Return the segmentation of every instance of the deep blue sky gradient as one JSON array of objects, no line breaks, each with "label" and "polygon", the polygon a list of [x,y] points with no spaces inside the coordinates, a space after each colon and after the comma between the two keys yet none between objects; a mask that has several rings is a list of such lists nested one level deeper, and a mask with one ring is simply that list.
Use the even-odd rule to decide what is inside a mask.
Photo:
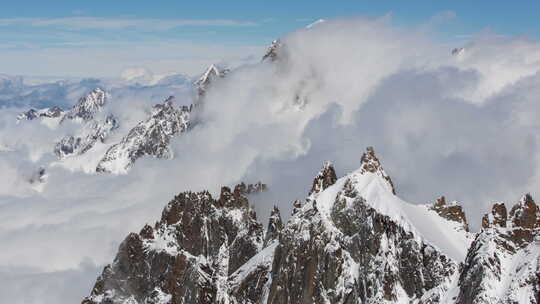
[{"label": "deep blue sky gradient", "polygon": [[172,0],[152,1],[127,1],[123,0],[111,1],[100,0],[86,1],[38,1],[5,1],[0,12],[0,18],[32,17],[57,18],[75,16],[148,18],[167,19],[227,19],[263,23],[255,29],[237,28],[230,32],[225,32],[225,36],[234,37],[240,40],[249,39],[257,40],[254,34],[261,36],[279,36],[305,24],[307,20],[312,20],[342,16],[379,16],[390,13],[396,23],[413,25],[424,22],[433,16],[445,11],[453,11],[456,16],[454,21],[447,25],[445,31],[458,35],[465,35],[487,29],[499,34],[537,37],[540,33],[540,19],[538,15],[540,8],[540,1],[374,1],[347,0],[343,1],[285,1],[281,0],[267,1],[177,1]]},{"label": "deep blue sky gradient", "polygon": [[[73,1],[61,0],[51,1],[34,0],[30,1],[2,1],[0,12],[0,73],[11,73],[49,75],[113,75],[126,66],[139,66],[127,57],[125,62],[104,72],[84,71],[82,67],[75,67],[70,63],[47,66],[36,59],[32,64],[25,62],[27,58],[43,54],[45,49],[51,60],[58,54],[65,56],[65,50],[72,50],[71,61],[78,62],[73,50],[84,49],[91,53],[114,51],[134,45],[149,46],[165,41],[180,45],[184,43],[223,45],[246,49],[238,51],[240,57],[249,55],[260,56],[253,48],[264,48],[274,39],[321,18],[356,16],[379,17],[391,14],[393,24],[400,26],[428,25],[440,34],[436,37],[450,41],[449,45],[459,45],[472,35],[486,31],[494,34],[508,36],[523,36],[535,39],[540,39],[540,1],[426,1],[362,1],[358,0],[334,1],[285,1],[281,0],[265,1],[139,1],[111,0]],[[213,25],[179,26],[163,29],[143,26],[118,28],[102,27],[78,28],[71,24],[59,26],[32,26],[30,20],[53,20],[57,18],[103,18],[110,21],[119,20],[156,20],[160,21],[181,20],[248,22],[249,26],[219,26]],[[195,57],[196,51],[184,54],[175,53],[155,55],[154,62],[158,56],[173,56]],[[214,55],[206,54],[205,64],[225,57],[218,52]],[[107,58],[105,53],[103,64],[118,63],[118,56]],[[171,64],[171,70],[194,69],[198,68]],[[141,65],[153,69],[153,62]],[[165,71],[161,66],[158,71]]]}]

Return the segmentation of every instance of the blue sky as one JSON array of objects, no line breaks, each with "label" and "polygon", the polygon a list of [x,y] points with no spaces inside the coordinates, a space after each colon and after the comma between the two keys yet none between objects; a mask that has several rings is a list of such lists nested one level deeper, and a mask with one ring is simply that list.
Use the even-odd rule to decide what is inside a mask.
[{"label": "blue sky", "polygon": [[112,1],[95,0],[91,1],[10,1],[3,4],[0,13],[0,73],[40,76],[93,77],[116,77],[126,68],[143,67],[161,74],[180,72],[195,74],[205,65],[217,61],[239,64],[257,57],[271,40],[318,19],[345,16],[361,16],[378,17],[391,14],[393,22],[401,26],[413,26],[430,23],[447,39],[458,41],[480,31],[488,31],[502,35],[520,35],[536,38],[540,35],[538,15],[540,4],[534,1],[522,1],[518,4],[507,1],[384,1],[264,1]]}]

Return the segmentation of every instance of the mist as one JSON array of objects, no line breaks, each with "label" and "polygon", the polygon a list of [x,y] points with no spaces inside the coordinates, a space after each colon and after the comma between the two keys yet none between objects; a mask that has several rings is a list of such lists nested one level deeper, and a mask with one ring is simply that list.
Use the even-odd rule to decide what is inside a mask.
[{"label": "mist", "polygon": [[[495,200],[513,204],[524,192],[539,196],[537,166],[540,154],[537,145],[540,124],[537,119],[540,109],[540,41],[516,37],[476,36],[464,45],[449,46],[449,42],[441,43],[436,33],[424,29],[398,28],[387,17],[376,19],[353,18],[327,21],[282,37],[277,61],[245,65],[237,68],[209,90],[199,114],[200,122],[190,131],[173,139],[174,160],[161,160],[148,157],[139,159],[128,175],[90,174],[81,168],[58,165],[52,154],[52,145],[59,135],[78,127],[67,125],[54,130],[37,121],[16,125],[15,116],[29,104],[10,105],[0,111],[0,147],[10,148],[0,154],[0,276],[0,302],[21,303],[74,303],[89,293],[104,264],[111,263],[119,244],[127,234],[159,219],[162,208],[180,191],[207,189],[217,196],[221,186],[261,181],[269,185],[269,191],[252,199],[258,217],[265,225],[271,206],[278,205],[285,219],[289,216],[293,199],[305,199],[313,178],[326,160],[333,161],[339,177],[359,168],[361,155],[367,146],[373,146],[385,169],[394,182],[398,196],[414,204],[432,203],[439,195],[461,202],[474,231],[478,229],[481,217]],[[176,95],[176,105],[192,103],[192,94],[187,87],[147,87],[116,87],[106,112],[121,116],[125,123],[115,136],[119,138],[146,116],[151,106],[169,95]],[[30,174],[39,166],[47,167],[47,182],[38,189],[27,181]],[[463,47],[464,51],[451,55],[453,47]]]}]

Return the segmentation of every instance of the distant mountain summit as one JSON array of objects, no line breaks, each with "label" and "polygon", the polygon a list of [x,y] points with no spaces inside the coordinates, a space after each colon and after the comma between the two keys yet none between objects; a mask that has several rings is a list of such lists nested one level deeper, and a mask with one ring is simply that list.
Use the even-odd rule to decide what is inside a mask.
[{"label": "distant mountain summit", "polygon": [[139,158],[143,156],[151,156],[159,158],[173,158],[173,153],[169,147],[169,144],[172,137],[183,132],[187,131],[190,123],[190,117],[191,107],[184,106],[180,108],[175,108],[173,102],[174,98],[170,97],[162,103],[154,106],[149,118],[139,123],[132,129],[128,133],[120,142],[110,147],[105,154],[97,166],[96,172],[124,173],[133,166],[134,162]]},{"label": "distant mountain summit", "polygon": [[195,87],[199,98],[203,97],[207,91],[213,83],[221,78],[223,78],[231,71],[226,68],[217,67],[219,66],[212,64],[207,69],[201,76],[198,80],[193,83]]},{"label": "distant mountain summit", "polygon": [[[212,64],[192,86],[197,93],[194,104],[177,107],[173,95],[161,103],[153,105],[148,117],[130,128],[124,136],[115,135],[111,140],[111,135],[116,134],[123,122],[113,115],[107,113],[107,107],[112,101],[110,94],[101,88],[96,88],[80,98],[74,106],[66,110],[56,107],[40,109],[31,109],[18,115],[17,122],[37,120],[54,127],[70,122],[75,124],[75,128],[69,128],[70,133],[61,135],[54,144],[53,152],[61,162],[66,159],[74,160],[77,164],[77,158],[81,158],[80,162],[85,162],[89,159],[96,159],[94,169],[84,171],[106,173],[125,173],[133,166],[137,159],[147,156],[165,159],[172,159],[174,154],[170,146],[172,138],[187,131],[197,123],[192,115],[201,110],[197,106],[203,103],[204,95],[215,83],[228,74],[230,70]],[[174,75],[164,80],[163,84],[167,84],[186,81],[182,75]],[[94,149],[97,143],[102,143],[100,149]]]}]

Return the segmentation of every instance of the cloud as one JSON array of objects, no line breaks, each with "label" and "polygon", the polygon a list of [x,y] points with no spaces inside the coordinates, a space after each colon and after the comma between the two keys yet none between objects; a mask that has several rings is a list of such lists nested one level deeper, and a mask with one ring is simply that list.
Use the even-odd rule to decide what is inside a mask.
[{"label": "cloud", "polygon": [[0,27],[19,26],[27,26],[43,28],[53,27],[56,28],[76,30],[90,29],[97,30],[122,30],[155,31],[163,31],[181,27],[253,27],[259,24],[251,21],[242,21],[222,19],[209,20],[185,19],[160,19],[138,18],[123,18],[101,17],[77,16],[75,17],[49,18],[6,18],[0,19]]},{"label": "cloud", "polygon": [[[60,71],[64,76],[73,77],[94,77],[111,78],[118,77],[125,70],[134,66],[141,66],[150,68],[154,73],[159,74],[181,73],[189,75],[195,75],[200,73],[211,64],[219,62],[226,62],[233,66],[244,64],[249,56],[263,53],[265,46],[238,44],[222,44],[211,42],[195,42],[184,40],[159,39],[147,41],[105,41],[85,40],[75,47],[51,46],[41,48],[4,50],[0,59],[0,63],[5,73],[21,75],[44,76],[56,75],[56,71]],[[22,67],[21,62],[25,63]]]},{"label": "cloud", "polygon": [[[315,174],[325,160],[333,161],[340,177],[357,168],[364,148],[373,145],[396,186],[398,195],[413,203],[427,203],[441,195],[461,201],[473,226],[478,229],[481,216],[494,199],[512,203],[524,192],[531,192],[539,198],[538,149],[540,78],[538,61],[539,41],[517,38],[491,39],[477,38],[465,47],[463,56],[453,56],[448,48],[424,35],[424,31],[396,28],[387,17],[382,19],[358,19],[330,20],[310,29],[302,29],[283,38],[284,48],[280,50],[280,61],[242,65],[210,90],[200,114],[201,123],[189,132],[172,140],[175,159],[169,161],[141,158],[127,176],[99,175],[67,170],[60,166],[48,167],[48,182],[40,192],[24,188],[17,192],[0,187],[0,243],[6,244],[0,254],[0,286],[29,286],[23,291],[0,292],[0,302],[28,303],[26,295],[40,294],[46,287],[49,291],[46,298],[34,298],[35,304],[53,299],[58,303],[70,302],[60,296],[70,278],[76,277],[83,284],[94,281],[97,268],[111,261],[118,245],[126,234],[158,219],[164,204],[180,191],[209,189],[216,195],[220,186],[261,180],[270,185],[270,192],[255,198],[255,207],[263,220],[273,204],[278,204],[285,218],[290,214],[290,201],[304,198]],[[17,148],[16,154],[0,154],[0,172],[9,172],[4,179],[16,176],[23,178],[29,169],[55,161],[47,156],[46,141],[62,130],[50,131],[38,123],[16,126],[10,122],[17,110],[0,110],[0,145]],[[145,117],[150,106],[168,94],[178,95],[177,102],[182,105],[191,102],[189,88],[166,86],[136,86],[104,82],[113,88],[113,98],[107,111],[121,116],[124,125],[119,137]],[[70,299],[85,295],[89,288],[77,287]],[[32,269],[32,276],[11,276],[21,269]],[[132,70],[128,76],[147,76],[148,70]],[[50,279],[63,288],[48,288]]]}]

